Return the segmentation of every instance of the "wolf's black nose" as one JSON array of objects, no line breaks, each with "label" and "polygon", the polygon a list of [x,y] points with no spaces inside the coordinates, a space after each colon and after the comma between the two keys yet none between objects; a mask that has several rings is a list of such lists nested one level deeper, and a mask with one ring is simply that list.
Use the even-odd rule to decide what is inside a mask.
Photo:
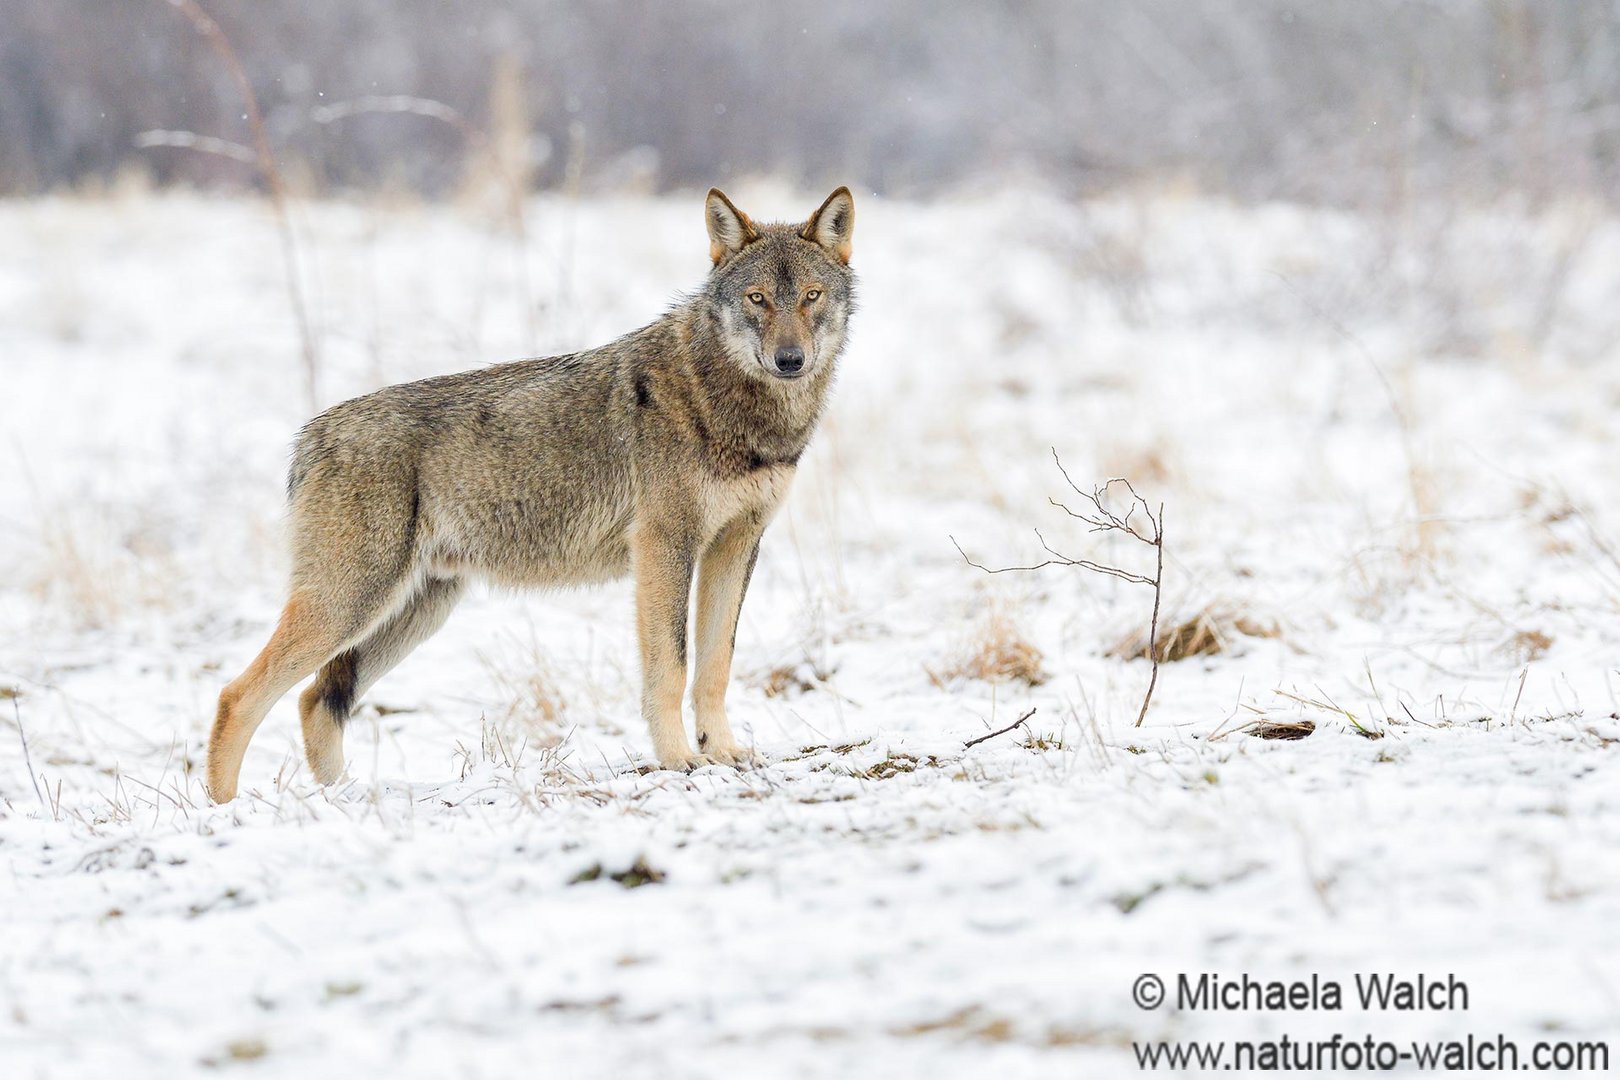
[{"label": "wolf's black nose", "polygon": [[798,346],[787,346],[778,349],[775,354],[775,364],[778,372],[785,375],[796,375],[803,369],[805,358],[803,349]]}]

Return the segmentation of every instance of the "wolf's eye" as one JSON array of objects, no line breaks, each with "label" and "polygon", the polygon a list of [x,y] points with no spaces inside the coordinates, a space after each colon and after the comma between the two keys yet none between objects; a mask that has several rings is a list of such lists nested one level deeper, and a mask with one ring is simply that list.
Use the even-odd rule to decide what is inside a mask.
[{"label": "wolf's eye", "polygon": [[747,293],[747,299],[757,305],[765,305],[765,298],[764,294],[758,291]]},{"label": "wolf's eye", "polygon": [[805,297],[805,302],[812,303],[818,300],[822,294],[821,290],[817,289],[811,289],[806,292]]}]

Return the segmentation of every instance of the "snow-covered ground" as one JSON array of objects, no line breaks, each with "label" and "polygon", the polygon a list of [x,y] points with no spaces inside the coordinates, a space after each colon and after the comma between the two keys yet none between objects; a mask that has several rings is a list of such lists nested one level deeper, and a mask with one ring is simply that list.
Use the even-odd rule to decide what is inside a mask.
[{"label": "snow-covered ground", "polygon": [[[555,595],[479,594],[375,691],[348,732],[349,783],[321,790],[304,771],[291,695],[259,730],[234,804],[208,806],[199,773],[215,695],[261,645],[281,600],[280,487],[290,438],[309,411],[272,216],[258,202],[136,194],[0,203],[0,1074],[171,1077],[219,1066],[285,1076],[1104,1076],[1136,1073],[1132,1040],[1347,1036],[1613,1039],[1620,1024],[1620,221],[1589,205],[1519,211],[1402,206],[1375,218],[1157,192],[1075,205],[1033,192],[914,205],[860,197],[855,248],[864,297],[831,415],[764,550],[739,633],[730,716],[768,762],[759,771],[656,772],[641,723],[628,587]],[[599,343],[649,319],[707,269],[698,195],[655,200],[533,200],[523,230],[467,206],[297,205],[302,280],[320,341],[322,406],[392,381]],[[1219,650],[1164,664],[1147,723],[1133,728],[1149,665],[1117,654],[1147,624],[1150,590],[1069,567],[988,576],[962,560],[1007,565],[1043,558],[1034,529],[1064,552],[1147,571],[1150,552],[1066,519],[1052,449],[1081,486],[1123,475],[1166,514],[1165,628],[1204,617]],[[1466,979],[1467,1011],[1203,1011],[1133,1004],[1138,975],[1350,979],[1371,972]],[[758,217],[802,216],[821,195],[739,184],[730,194]],[[1309,738],[1266,740],[1252,725],[1305,721]],[[1034,707],[1027,726],[964,749]]]}]

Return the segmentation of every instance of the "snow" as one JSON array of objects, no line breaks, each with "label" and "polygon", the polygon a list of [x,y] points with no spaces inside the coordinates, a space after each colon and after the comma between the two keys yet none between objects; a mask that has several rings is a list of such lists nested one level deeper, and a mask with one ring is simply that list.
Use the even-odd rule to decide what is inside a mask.
[{"label": "snow", "polygon": [[[264,205],[181,193],[0,203],[0,356],[6,435],[0,473],[0,1063],[6,1076],[177,1076],[228,1065],[266,1075],[1084,1075],[1134,1074],[1133,1040],[1299,1036],[1610,1038],[1620,1027],[1620,669],[1620,514],[1613,503],[1620,382],[1620,222],[1589,207],[1412,209],[1398,219],[1144,191],[1077,204],[1025,191],[921,205],[857,196],[862,304],[829,419],[766,543],[741,625],[729,713],[767,766],[678,775],[649,768],[627,586],[553,595],[479,593],[374,692],[348,732],[349,781],[321,790],[303,769],[293,694],[274,710],[249,751],[237,802],[209,807],[198,777],[215,695],[262,644],[281,598],[280,488],[290,436],[309,413],[273,221]],[[699,198],[532,200],[522,247],[507,224],[470,206],[324,202],[296,206],[301,270],[322,344],[322,405],[390,382],[598,343],[647,320],[706,269]],[[989,566],[1039,560],[1035,527],[1059,549],[1145,571],[1146,551],[1066,520],[1053,450],[1082,485],[1124,475],[1166,513],[1166,626],[1207,610],[1221,616],[1225,650],[1163,665],[1147,724],[1133,729],[1148,664],[1112,653],[1147,621],[1149,591],[1071,568],[989,576],[965,564],[951,540]],[[1206,973],[1262,979],[1455,974],[1471,986],[1467,1012],[1277,1013],[1137,1009],[1135,978]],[[1044,682],[986,681],[956,671],[996,619],[1040,648]],[[819,197],[763,185],[730,193],[758,217],[805,213]],[[1274,742],[1247,733],[1255,720],[1314,720],[1309,738]],[[1027,727],[963,749],[1033,707]]]}]

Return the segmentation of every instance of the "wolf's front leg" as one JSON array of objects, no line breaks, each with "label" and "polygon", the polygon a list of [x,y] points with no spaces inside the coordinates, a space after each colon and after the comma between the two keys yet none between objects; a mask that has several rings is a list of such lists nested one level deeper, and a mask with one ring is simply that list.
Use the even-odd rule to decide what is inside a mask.
[{"label": "wolf's front leg", "polygon": [[633,542],[633,562],[636,585],[638,635],[643,667],[642,710],[659,764],[664,768],[688,770],[715,762],[713,758],[693,752],[685,732],[681,710],[685,687],[688,608],[696,554],[693,530],[644,523],[637,526]]},{"label": "wolf's front leg", "polygon": [[717,536],[703,554],[698,579],[696,623],[696,668],[693,695],[699,751],[721,762],[739,765],[756,764],[756,754],[736,743],[725,713],[724,699],[728,685],[740,608],[756,562],[764,523],[751,515],[732,523]]}]

